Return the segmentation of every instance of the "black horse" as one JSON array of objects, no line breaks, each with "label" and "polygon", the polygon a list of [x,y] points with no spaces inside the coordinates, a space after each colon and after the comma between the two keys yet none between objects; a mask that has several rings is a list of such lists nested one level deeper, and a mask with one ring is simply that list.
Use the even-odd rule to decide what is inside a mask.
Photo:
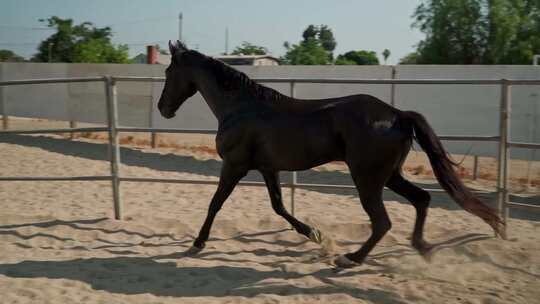
[{"label": "black horse", "polygon": [[278,171],[305,170],[332,161],[343,161],[348,165],[362,204],[372,223],[372,234],[358,251],[340,256],[334,261],[338,267],[349,267],[361,264],[371,250],[392,226],[382,200],[382,193],[385,186],[409,200],[415,208],[417,213],[411,244],[422,255],[427,254],[431,247],[423,238],[423,229],[430,200],[430,194],[402,177],[401,168],[415,138],[428,156],[438,181],[451,197],[467,211],[480,217],[499,233],[503,224],[496,212],[478,199],[463,185],[453,168],[454,164],[449,158],[437,136],[421,114],[410,111],[401,111],[370,95],[357,95],[321,100],[300,100],[288,97],[272,89],[259,85],[242,73],[219,61],[187,48],[180,42],[173,44],[169,43],[171,63],[166,70],[166,82],[157,107],[164,118],[172,118],[183,102],[197,92],[201,93],[219,122],[216,144],[217,150],[223,162],[218,188],[211,201],[206,219],[189,253],[195,254],[204,248],[215,216],[238,182],[251,170],[258,170],[264,177],[274,211],[288,221],[297,231],[315,242],[321,243],[321,233],[292,216],[283,206]]}]

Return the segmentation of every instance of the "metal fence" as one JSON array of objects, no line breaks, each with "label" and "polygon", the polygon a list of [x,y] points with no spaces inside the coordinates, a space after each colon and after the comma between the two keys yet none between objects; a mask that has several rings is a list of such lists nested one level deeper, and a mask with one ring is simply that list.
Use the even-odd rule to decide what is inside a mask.
[{"label": "metal fence", "polygon": [[[121,219],[123,214],[120,187],[120,182],[146,182],[217,185],[218,181],[208,181],[185,179],[146,178],[134,177],[122,177],[120,173],[120,154],[119,133],[124,132],[181,133],[216,134],[217,130],[175,129],[153,128],[118,127],[117,89],[117,82],[162,82],[166,79],[159,77],[140,77],[105,76],[99,77],[60,78],[21,80],[1,81],[0,86],[27,85],[37,84],[60,83],[103,82],[107,108],[107,127],[24,130],[1,130],[0,134],[33,134],[89,132],[109,132],[109,154],[111,175],[103,176],[40,177],[0,177],[0,181],[96,181],[111,180],[112,188],[115,219]],[[500,86],[501,94],[500,103],[499,134],[491,136],[439,136],[440,140],[457,141],[469,141],[498,142],[497,199],[497,208],[506,223],[508,216],[509,208],[523,208],[540,211],[540,206],[512,202],[508,200],[510,194],[508,185],[509,167],[509,151],[511,147],[531,149],[540,149],[540,143],[514,142],[510,140],[511,87],[517,85],[540,85],[540,80],[515,80],[501,79],[497,80],[479,79],[473,80],[443,79],[402,80],[390,79],[309,79],[286,78],[259,78],[255,81],[266,83],[290,83],[290,96],[295,97],[295,85],[299,83],[370,84],[384,84],[391,85],[391,91],[395,91],[394,85],[424,84],[496,85]],[[292,172],[292,180],[288,183],[282,183],[282,187],[291,188],[291,211],[294,215],[295,188],[317,188],[354,189],[354,186],[344,185],[314,184],[298,183],[296,172]],[[263,182],[240,182],[240,186],[264,186]],[[440,189],[425,189],[432,192],[444,192]],[[391,94],[391,104],[394,105],[394,98],[395,94]],[[3,113],[4,124],[7,120],[7,114]]]}]

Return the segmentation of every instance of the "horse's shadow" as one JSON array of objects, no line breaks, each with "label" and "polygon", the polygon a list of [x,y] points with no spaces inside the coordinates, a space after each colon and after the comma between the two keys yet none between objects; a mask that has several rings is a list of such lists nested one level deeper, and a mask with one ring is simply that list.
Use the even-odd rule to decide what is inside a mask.
[{"label": "horse's shadow", "polygon": [[[138,251],[142,243],[106,241],[111,246],[117,245],[128,250],[131,256],[123,254],[103,258],[99,257],[82,258],[59,261],[48,261],[30,260],[12,264],[0,264],[0,275],[12,278],[43,278],[76,280],[90,285],[92,289],[115,293],[130,295],[149,293],[158,296],[187,297],[215,297],[234,296],[251,297],[264,294],[287,295],[318,295],[347,294],[354,298],[370,301],[382,301],[386,303],[404,303],[397,294],[384,290],[351,285],[340,282],[339,278],[358,275],[378,273],[371,269],[362,269],[352,270],[345,273],[335,273],[330,267],[323,267],[318,271],[307,273],[286,270],[284,264],[296,262],[311,251],[295,248],[308,241],[279,243],[280,246],[290,246],[285,250],[275,250],[261,248],[244,251],[230,251],[208,250],[193,257],[187,257],[181,252],[188,248],[192,240],[188,235],[188,240],[178,240],[177,253],[149,256]],[[156,240],[162,240],[164,247],[174,251],[169,240],[160,238],[161,233],[143,234],[123,228],[109,229],[94,226],[105,219],[98,218],[89,220],[53,221],[6,225],[0,226],[0,232],[11,235],[23,242],[34,237],[51,238],[57,241],[65,239],[46,230],[58,226],[66,226],[76,230],[100,232],[102,241],[110,236],[121,234],[147,239],[156,245]],[[245,233],[226,239],[213,239],[214,242],[235,241],[245,243],[270,243],[265,237],[285,232],[289,229],[277,229],[250,233]],[[301,279],[310,276],[320,281],[325,286],[306,287],[301,284],[295,284],[294,280]],[[11,233],[27,226],[45,229],[30,235]],[[189,263],[201,266],[180,266],[182,259],[190,259]],[[108,248],[93,248],[87,252],[105,251],[112,253]],[[224,265],[216,266],[203,266],[216,263]],[[248,267],[256,263],[261,267]],[[262,261],[261,257],[268,258],[268,262]],[[33,247],[29,244],[24,249]],[[381,268],[382,272],[389,271]]]},{"label": "horse's shadow", "polygon": [[[340,284],[333,279],[338,277],[358,275],[363,271],[335,274],[329,268],[306,274],[280,270],[258,270],[250,267],[236,266],[214,266],[186,267],[178,266],[175,261],[167,260],[156,260],[152,258],[132,257],[112,257],[110,258],[99,258],[77,259],[62,261],[24,261],[19,263],[0,265],[0,274],[14,278],[34,278],[43,277],[53,279],[64,279],[75,280],[89,284],[95,290],[101,290],[109,292],[129,295],[149,293],[158,296],[187,297],[215,297],[234,296],[251,297],[262,294],[293,295],[326,295],[338,293],[345,293],[355,298],[371,301],[382,301],[386,303],[404,303],[397,294],[379,289],[355,287]],[[296,286],[293,281],[306,276],[311,276],[319,279],[324,282],[326,286],[308,287]],[[272,283],[267,281],[281,279],[289,282],[279,283]]]},{"label": "horse's shadow", "polygon": [[[261,248],[246,250],[221,251],[214,249],[209,249],[195,256],[186,257],[183,253],[192,241],[192,236],[184,236],[182,240],[171,240],[163,238],[165,233],[143,234],[123,228],[107,229],[94,226],[105,219],[93,219],[64,221],[58,220],[0,226],[0,232],[18,238],[23,242],[35,236],[52,238],[56,241],[63,241],[64,237],[51,234],[46,230],[37,232],[33,235],[24,235],[13,233],[18,228],[33,227],[46,229],[57,226],[67,226],[73,229],[102,233],[101,239],[111,246],[121,247],[128,253],[112,252],[109,247],[92,248],[89,252],[104,250],[114,257],[98,257],[82,258],[60,261],[44,261],[32,260],[11,264],[0,264],[0,275],[13,278],[35,278],[64,279],[75,280],[89,284],[93,289],[129,295],[149,293],[158,296],[189,297],[209,296],[214,297],[234,296],[251,297],[263,294],[292,295],[325,295],[342,293],[361,300],[389,303],[403,303],[401,297],[393,292],[372,288],[363,288],[357,284],[345,283],[347,277],[367,275],[398,273],[390,266],[385,264],[385,259],[418,254],[412,248],[402,245],[370,255],[363,266],[349,270],[337,272],[323,263],[320,270],[308,273],[295,271],[285,265],[293,263],[317,263],[302,257],[313,254],[313,250],[296,248],[308,241],[303,241],[280,243],[280,249],[276,250]],[[151,256],[137,251],[142,246],[140,242],[118,242],[105,240],[109,237],[118,234],[123,234],[151,240],[152,246],[166,246],[173,253]],[[433,244],[436,251],[446,248],[459,248],[457,251],[469,255],[465,244],[482,241],[492,237],[484,234],[466,234]],[[270,243],[265,237],[282,233],[286,233],[288,229],[276,229],[251,233],[243,233],[227,239],[214,238],[214,242],[237,241],[255,246],[259,243]],[[319,280],[323,286],[309,287],[294,282],[307,276]],[[489,259],[490,264],[505,270],[524,271],[495,263]],[[200,266],[180,266],[188,263]],[[201,266],[211,264],[220,266]],[[535,274],[525,273],[538,278]],[[248,265],[260,265],[252,268]],[[189,259],[185,264],[182,259]],[[176,246],[171,248],[172,241]]]}]

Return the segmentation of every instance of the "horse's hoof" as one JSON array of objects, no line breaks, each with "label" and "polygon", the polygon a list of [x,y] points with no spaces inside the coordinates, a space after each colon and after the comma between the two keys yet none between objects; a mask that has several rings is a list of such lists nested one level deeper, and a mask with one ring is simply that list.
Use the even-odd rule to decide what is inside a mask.
[{"label": "horse's hoof", "polygon": [[195,247],[197,246],[193,246],[188,249],[188,250],[184,252],[184,256],[194,256],[201,252],[203,249],[204,248]]},{"label": "horse's hoof", "polygon": [[424,259],[427,262],[431,262],[434,251],[433,252],[434,246],[424,241],[421,241],[417,243],[413,243],[413,246]]},{"label": "horse's hoof", "polygon": [[425,248],[421,251],[419,251],[419,252],[421,256],[426,262],[431,263],[433,259],[433,256],[435,251],[433,250],[434,248],[434,246],[430,246],[430,247]]},{"label": "horse's hoof", "polygon": [[309,237],[310,240],[318,244],[321,244],[322,242],[322,234],[319,230],[315,228],[311,228],[311,229]]},{"label": "horse's hoof", "polygon": [[351,260],[344,255],[339,255],[334,261],[334,263],[337,267],[342,268],[350,268],[358,266],[360,266],[360,264],[356,262]]}]

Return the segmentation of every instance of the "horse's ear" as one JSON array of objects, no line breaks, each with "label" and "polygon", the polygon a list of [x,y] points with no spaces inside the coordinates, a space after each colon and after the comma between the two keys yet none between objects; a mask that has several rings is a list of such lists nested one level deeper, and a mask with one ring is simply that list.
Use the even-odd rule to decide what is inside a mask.
[{"label": "horse's ear", "polygon": [[171,55],[173,56],[178,53],[181,53],[189,50],[188,49],[182,42],[178,40],[174,43],[172,43],[169,39],[169,50]]},{"label": "horse's ear", "polygon": [[172,43],[169,39],[169,51],[172,57],[178,53],[184,52],[185,50],[185,49],[181,47],[178,43],[179,42]]},{"label": "horse's ear", "polygon": [[168,43],[170,53],[172,57],[176,52],[177,50],[177,46],[172,43],[170,39]]},{"label": "horse's ear", "polygon": [[188,49],[186,45],[182,42],[179,40],[177,40],[176,44],[179,50],[183,52],[184,51],[188,51]]}]

